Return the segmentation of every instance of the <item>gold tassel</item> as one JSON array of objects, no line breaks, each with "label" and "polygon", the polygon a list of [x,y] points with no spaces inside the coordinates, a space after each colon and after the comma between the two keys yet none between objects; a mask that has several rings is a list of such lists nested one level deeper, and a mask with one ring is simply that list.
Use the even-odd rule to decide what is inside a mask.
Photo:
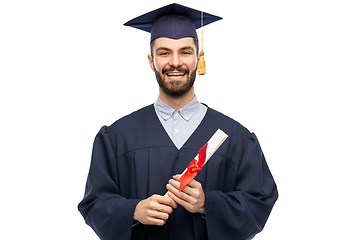
[{"label": "gold tassel", "polygon": [[[206,73],[206,64],[204,59],[203,42],[203,30],[201,30],[201,47],[200,58],[198,64],[198,75],[205,75]],[[201,27],[203,27],[203,12],[201,12]]]},{"label": "gold tassel", "polygon": [[206,64],[204,58],[204,52],[205,51],[201,50],[200,55],[200,57],[198,65],[198,75],[205,75],[206,73]]}]

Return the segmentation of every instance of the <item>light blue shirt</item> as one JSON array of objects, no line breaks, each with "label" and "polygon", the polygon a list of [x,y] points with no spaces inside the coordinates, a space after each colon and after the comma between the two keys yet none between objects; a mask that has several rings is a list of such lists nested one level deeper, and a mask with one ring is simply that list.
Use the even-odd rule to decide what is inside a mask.
[{"label": "light blue shirt", "polygon": [[204,117],[207,111],[207,107],[199,102],[195,96],[192,102],[177,111],[167,105],[158,98],[154,105],[157,115],[162,125],[166,131],[170,138],[178,149],[180,149],[196,129],[199,125]]}]

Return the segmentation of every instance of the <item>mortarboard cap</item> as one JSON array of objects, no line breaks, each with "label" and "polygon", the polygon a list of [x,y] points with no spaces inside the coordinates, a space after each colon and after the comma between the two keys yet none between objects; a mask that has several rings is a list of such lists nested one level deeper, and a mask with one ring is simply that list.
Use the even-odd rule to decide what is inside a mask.
[{"label": "mortarboard cap", "polygon": [[186,37],[191,37],[198,38],[197,36],[196,29],[211,23],[223,19],[220,17],[216,16],[187,7],[174,3],[155,10],[128,21],[123,25],[132,27],[151,33],[151,41],[157,38],[164,37],[175,39],[178,39]]}]

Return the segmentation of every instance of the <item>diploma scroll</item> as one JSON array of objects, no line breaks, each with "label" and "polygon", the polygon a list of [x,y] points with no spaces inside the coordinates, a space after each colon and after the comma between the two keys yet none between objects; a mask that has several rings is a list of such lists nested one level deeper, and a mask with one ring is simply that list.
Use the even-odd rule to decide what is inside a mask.
[{"label": "diploma scroll", "polygon": [[199,150],[197,155],[196,156],[193,160],[183,172],[181,175],[180,180],[180,187],[179,191],[181,191],[197,174],[217,150],[227,138],[229,136],[220,129],[218,129],[205,145]]}]

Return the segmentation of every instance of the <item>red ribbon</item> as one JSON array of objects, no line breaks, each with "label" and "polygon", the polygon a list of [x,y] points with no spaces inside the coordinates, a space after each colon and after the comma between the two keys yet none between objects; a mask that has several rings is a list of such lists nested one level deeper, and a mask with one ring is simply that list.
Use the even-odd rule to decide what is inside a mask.
[{"label": "red ribbon", "polygon": [[193,159],[191,163],[188,165],[187,170],[181,177],[180,180],[180,186],[179,191],[181,191],[197,174],[202,168],[205,162],[206,158],[206,151],[208,143],[206,143],[198,152],[199,154],[198,159],[200,160]]}]

